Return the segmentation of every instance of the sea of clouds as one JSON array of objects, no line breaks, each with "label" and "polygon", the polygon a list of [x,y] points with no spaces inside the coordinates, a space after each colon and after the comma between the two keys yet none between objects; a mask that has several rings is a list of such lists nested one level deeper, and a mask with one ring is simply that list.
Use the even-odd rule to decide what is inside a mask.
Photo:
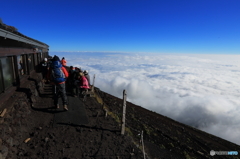
[{"label": "sea of clouds", "polygon": [[69,66],[81,67],[84,70],[88,70],[92,79],[94,74],[96,75],[95,85],[104,91],[117,97],[122,98],[122,93],[124,89],[127,91],[127,100],[131,102],[188,125],[192,126],[240,145],[240,61],[240,55],[215,55],[177,54],[173,55],[161,54],[146,54],[114,53],[104,53],[78,52],[74,53],[66,52],[54,52],[50,55],[57,55],[66,59]]}]

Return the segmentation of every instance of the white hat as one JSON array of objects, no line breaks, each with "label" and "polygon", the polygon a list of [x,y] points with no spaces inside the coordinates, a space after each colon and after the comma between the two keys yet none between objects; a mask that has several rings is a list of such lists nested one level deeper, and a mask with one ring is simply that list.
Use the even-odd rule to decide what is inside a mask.
[{"label": "white hat", "polygon": [[84,70],[84,74],[88,74],[88,71],[86,70]]},{"label": "white hat", "polygon": [[47,58],[44,58],[44,61],[47,61]]}]

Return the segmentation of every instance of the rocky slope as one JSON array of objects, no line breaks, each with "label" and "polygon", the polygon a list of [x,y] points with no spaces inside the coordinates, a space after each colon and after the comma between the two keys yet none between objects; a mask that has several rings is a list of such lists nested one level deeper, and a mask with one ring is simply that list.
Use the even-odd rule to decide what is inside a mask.
[{"label": "rocky slope", "polygon": [[[86,101],[78,100],[84,103],[89,123],[84,125],[74,125],[70,124],[53,126],[54,116],[55,112],[51,110],[53,103],[51,96],[51,88],[47,85],[43,85],[38,74],[31,76],[26,85],[18,90],[7,102],[0,106],[1,110],[7,107],[7,112],[0,120],[0,158],[48,158],[84,158],[107,158],[111,159],[122,158],[134,158],[139,159],[143,158],[142,144],[140,142],[140,133],[143,132],[144,149],[146,153],[146,158],[158,159],[159,158],[173,159],[180,158],[239,158],[239,156],[217,156],[211,157],[210,150],[221,151],[225,151],[234,150],[240,152],[240,146],[212,135],[188,126],[156,113],[145,109],[140,106],[127,102],[126,125],[125,135],[120,135],[122,107],[122,100],[95,88],[95,97],[88,97]],[[46,108],[41,111],[34,109],[35,106]]]},{"label": "rocky slope", "polygon": [[[127,101],[127,108],[126,119],[128,134],[134,138],[136,142],[140,139],[139,134],[143,130],[145,147],[147,154],[150,158],[213,158],[210,154],[210,150],[221,151],[236,151],[240,152],[240,146],[215,136],[194,128],[178,122],[171,119],[167,117],[148,110],[139,106],[133,104]],[[117,115],[117,118],[121,118],[122,108],[121,110],[122,100],[99,90],[99,94],[110,110],[112,112]],[[239,156],[216,156],[215,154],[214,158],[239,158]]]}]

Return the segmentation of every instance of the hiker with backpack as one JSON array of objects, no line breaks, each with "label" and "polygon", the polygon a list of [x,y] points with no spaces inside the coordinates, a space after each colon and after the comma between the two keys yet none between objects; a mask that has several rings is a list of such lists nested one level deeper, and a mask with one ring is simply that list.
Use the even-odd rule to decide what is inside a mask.
[{"label": "hiker with backpack", "polygon": [[63,104],[63,106],[64,110],[68,110],[68,102],[66,92],[66,88],[65,83],[67,76],[68,78],[68,73],[65,67],[63,67],[58,56],[54,56],[48,72],[48,78],[54,86],[54,105],[57,110],[59,107],[58,99],[60,95],[61,96]]},{"label": "hiker with backpack", "polygon": [[79,88],[80,77],[79,73],[82,72],[81,69],[82,68],[75,67],[75,71],[73,75],[73,96],[76,97],[79,95],[79,89],[78,86]]},{"label": "hiker with backpack", "polygon": [[70,91],[69,92],[73,95],[71,96],[75,96],[74,87],[76,86],[74,84],[75,80],[75,76],[74,78],[75,74],[75,67],[71,66],[70,65],[69,73],[68,71],[69,76],[67,80],[67,88],[69,89],[66,89]]}]

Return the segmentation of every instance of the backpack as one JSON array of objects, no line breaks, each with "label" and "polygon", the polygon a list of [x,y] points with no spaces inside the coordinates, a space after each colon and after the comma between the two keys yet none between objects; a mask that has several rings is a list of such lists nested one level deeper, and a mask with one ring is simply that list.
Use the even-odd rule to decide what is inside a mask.
[{"label": "backpack", "polygon": [[62,66],[60,62],[61,61],[53,61],[51,65],[52,71],[52,78],[51,78],[54,83],[56,84],[64,82],[66,80],[65,77],[65,76],[61,68],[62,68]]}]

